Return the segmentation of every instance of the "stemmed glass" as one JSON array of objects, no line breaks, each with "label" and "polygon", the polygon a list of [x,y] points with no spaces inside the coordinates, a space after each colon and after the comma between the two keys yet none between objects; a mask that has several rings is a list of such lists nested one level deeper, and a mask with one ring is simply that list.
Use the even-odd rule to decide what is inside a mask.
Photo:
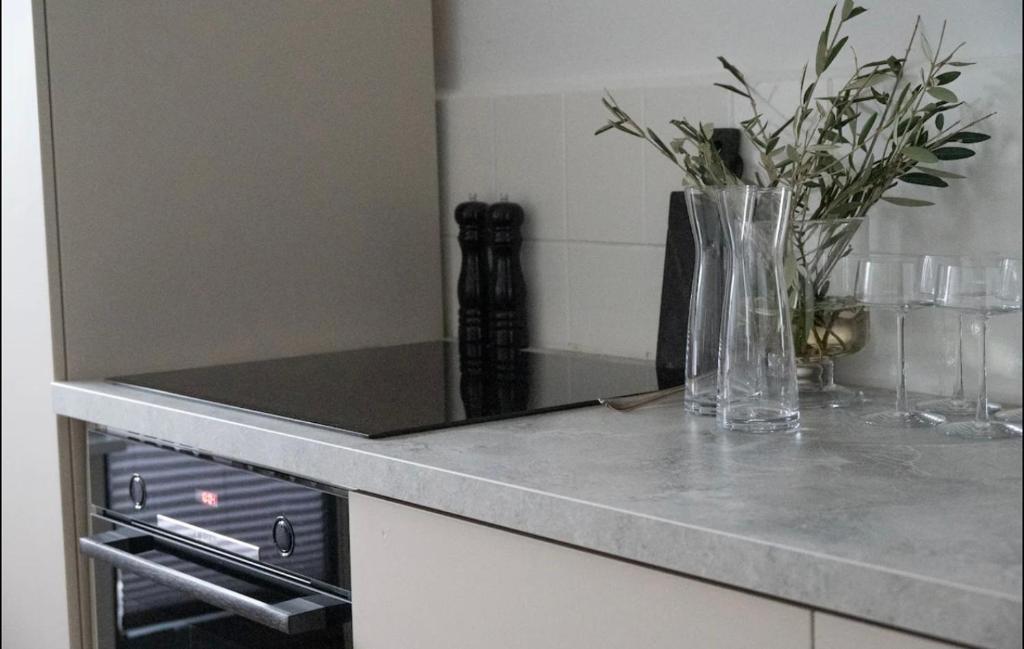
[{"label": "stemmed glass", "polygon": [[925,427],[939,425],[947,420],[941,415],[913,410],[909,405],[906,386],[904,334],[906,314],[912,309],[929,305],[934,300],[926,284],[927,278],[921,257],[910,256],[871,254],[858,261],[854,294],[857,301],[872,308],[894,312],[896,323],[896,344],[898,379],[895,409],[872,414],[865,418],[865,423],[875,425],[913,427]]},{"label": "stemmed glass", "polygon": [[1020,259],[1004,258],[994,263],[967,262],[945,266],[939,271],[935,300],[937,306],[955,309],[973,315],[972,326],[978,335],[980,365],[978,395],[974,421],[949,423],[941,427],[946,434],[987,439],[1008,436],[1020,432],[1020,428],[991,417],[987,391],[987,326],[990,316],[1020,313],[1022,301],[1022,264]]},{"label": "stemmed glass", "polygon": [[[964,334],[968,324],[968,315],[961,311],[957,316],[956,361],[955,380],[952,395],[923,401],[917,403],[917,409],[941,414],[950,417],[966,417],[975,414],[975,402],[965,397],[964,356]],[[938,286],[938,274],[944,267],[961,263],[972,264],[976,258],[947,255],[925,255],[922,259],[922,282],[924,290],[933,297]],[[1001,407],[994,403],[989,403],[990,412],[997,412]]]}]

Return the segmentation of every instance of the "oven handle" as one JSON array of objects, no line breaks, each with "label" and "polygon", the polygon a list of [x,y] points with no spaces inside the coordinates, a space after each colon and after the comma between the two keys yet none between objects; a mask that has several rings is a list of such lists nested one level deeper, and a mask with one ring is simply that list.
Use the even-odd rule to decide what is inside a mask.
[{"label": "oven handle", "polygon": [[275,604],[270,604],[162,565],[136,555],[155,547],[155,538],[150,534],[125,528],[114,530],[79,539],[79,547],[84,554],[178,591],[218,608],[238,615],[259,624],[285,634],[295,634],[325,629],[332,609],[348,606],[347,602],[324,594],[314,593]]}]

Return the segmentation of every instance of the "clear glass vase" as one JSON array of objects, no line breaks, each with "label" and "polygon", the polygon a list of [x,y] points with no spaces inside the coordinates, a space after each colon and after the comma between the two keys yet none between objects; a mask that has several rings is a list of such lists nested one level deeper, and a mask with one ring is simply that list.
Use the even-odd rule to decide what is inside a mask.
[{"label": "clear glass vase", "polygon": [[836,384],[834,380],[834,359],[858,352],[866,345],[870,321],[868,311],[854,300],[853,293],[857,254],[867,252],[865,218],[851,218],[798,221],[791,224],[787,260],[790,265],[789,278],[789,293],[792,306],[792,322],[802,408],[841,407],[858,402],[861,398],[860,392]]},{"label": "clear glass vase", "polygon": [[791,189],[785,187],[764,189],[748,186],[723,188],[720,193],[721,216],[730,258],[727,267],[727,287],[721,336],[717,416],[718,424],[722,429],[754,432],[792,431],[798,427],[800,418],[796,366],[784,260],[792,195]]},{"label": "clear glass vase", "polygon": [[725,238],[720,212],[720,188],[686,188],[685,193],[686,203],[695,242],[695,267],[690,298],[686,350],[684,408],[689,412],[706,415],[714,415],[716,411],[719,359],[723,302],[725,292],[726,260]]}]

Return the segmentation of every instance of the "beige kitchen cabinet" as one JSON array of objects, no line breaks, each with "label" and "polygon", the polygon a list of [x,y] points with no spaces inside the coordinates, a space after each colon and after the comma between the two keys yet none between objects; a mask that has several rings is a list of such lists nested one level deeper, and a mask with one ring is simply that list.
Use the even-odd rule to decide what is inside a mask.
[{"label": "beige kitchen cabinet", "polygon": [[635,647],[685,649],[810,649],[812,635],[810,610],[553,543],[362,494],[353,494],[350,500],[354,635],[358,649],[413,647],[421,649],[487,648],[492,649],[533,648],[585,649]]},{"label": "beige kitchen cabinet", "polygon": [[814,612],[814,649],[956,649],[952,645],[833,615]]}]

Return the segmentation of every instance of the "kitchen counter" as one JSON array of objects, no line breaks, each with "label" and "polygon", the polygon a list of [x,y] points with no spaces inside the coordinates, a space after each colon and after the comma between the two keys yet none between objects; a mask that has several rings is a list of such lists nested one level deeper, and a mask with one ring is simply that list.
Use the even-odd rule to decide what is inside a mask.
[{"label": "kitchen counter", "polygon": [[852,411],[806,411],[802,432],[796,435],[715,434],[713,419],[684,415],[677,398],[627,414],[594,407],[378,440],[369,440],[226,407],[99,382],[55,383],[53,405],[60,415],[130,431],[139,436],[386,497],[809,606],[962,643],[987,647],[1021,647],[1022,623],[1022,440],[972,441],[948,438],[932,430],[890,430],[860,426],[857,414],[888,405],[888,398]]}]

